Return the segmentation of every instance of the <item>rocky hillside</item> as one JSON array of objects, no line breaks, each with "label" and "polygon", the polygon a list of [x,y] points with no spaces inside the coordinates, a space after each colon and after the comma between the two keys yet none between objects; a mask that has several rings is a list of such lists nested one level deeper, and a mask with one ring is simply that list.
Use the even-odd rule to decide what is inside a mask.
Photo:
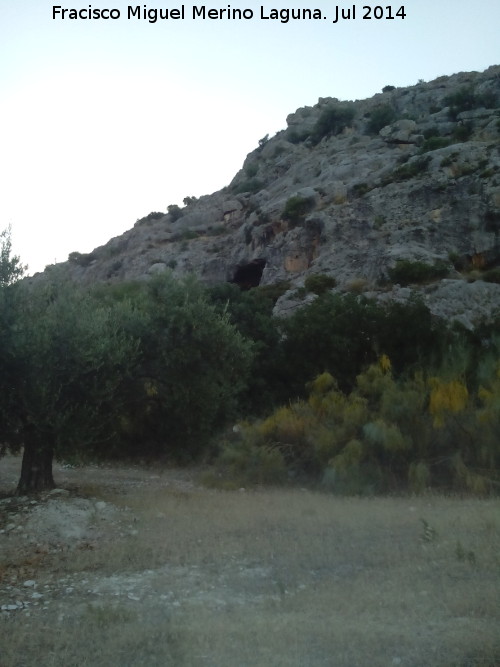
[{"label": "rocky hillside", "polygon": [[131,229],[88,254],[73,253],[61,268],[69,277],[86,282],[136,279],[170,269],[176,277],[192,272],[208,284],[230,280],[244,287],[282,283],[284,292],[276,306],[277,312],[285,313],[309,297],[303,283],[310,274],[323,274],[335,279],[336,290],[348,290],[388,298],[405,299],[417,289],[436,314],[460,319],[469,326],[500,305],[500,66],[494,66],[482,73],[461,73],[406,88],[385,87],[383,92],[367,100],[348,102],[322,97],[315,106],[301,108],[287,117],[287,129],[258,142],[229,186],[206,197],[185,199],[185,208],[171,206],[167,214],[153,213],[140,220]]}]

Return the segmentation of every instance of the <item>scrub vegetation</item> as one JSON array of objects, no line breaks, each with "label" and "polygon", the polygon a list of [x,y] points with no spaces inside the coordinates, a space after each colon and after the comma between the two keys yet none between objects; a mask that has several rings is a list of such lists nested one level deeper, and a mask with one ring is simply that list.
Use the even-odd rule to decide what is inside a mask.
[{"label": "scrub vegetation", "polygon": [[[498,493],[500,454],[496,435],[500,429],[500,319],[471,332],[435,319],[420,300],[382,305],[354,293],[334,294],[329,276],[309,276],[306,287],[316,298],[283,321],[272,316],[273,305],[280,292],[258,287],[244,292],[229,283],[205,289],[193,278],[177,281],[168,273],[147,281],[83,288],[63,281],[55,268],[42,280],[18,281],[23,269],[18,258],[11,258],[8,233],[4,233],[1,272],[0,406],[2,451],[23,452],[19,495],[53,487],[52,466],[54,458],[71,462],[98,460],[160,460],[183,464],[203,461],[213,467],[206,477],[209,484],[291,483],[318,484],[335,493],[369,494],[438,489],[489,495]],[[399,263],[391,276],[402,284],[428,279],[442,269],[417,263]]]}]

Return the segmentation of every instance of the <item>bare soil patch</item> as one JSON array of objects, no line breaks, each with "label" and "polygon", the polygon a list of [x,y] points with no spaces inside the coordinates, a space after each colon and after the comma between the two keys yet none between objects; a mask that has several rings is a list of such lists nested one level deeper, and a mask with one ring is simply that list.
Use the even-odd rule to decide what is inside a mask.
[{"label": "bare soil patch", "polygon": [[403,498],[341,498],[305,490],[214,491],[197,484],[197,471],[130,467],[89,466],[77,468],[55,467],[55,479],[62,489],[35,499],[6,497],[15,487],[20,466],[19,458],[5,457],[0,463],[0,667],[55,667],[198,666],[229,667],[322,666],[491,667],[500,665],[500,501],[435,497]]}]

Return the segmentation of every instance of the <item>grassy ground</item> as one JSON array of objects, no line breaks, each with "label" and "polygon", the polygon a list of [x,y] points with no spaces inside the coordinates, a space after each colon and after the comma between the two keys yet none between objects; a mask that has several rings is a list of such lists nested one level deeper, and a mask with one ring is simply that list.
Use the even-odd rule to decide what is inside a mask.
[{"label": "grassy ground", "polygon": [[124,470],[111,486],[112,472],[85,491],[124,510],[109,528],[109,535],[90,549],[73,549],[46,556],[33,576],[51,604],[0,616],[0,667],[124,667],[128,666],[293,667],[390,667],[491,667],[500,665],[500,501],[438,497],[345,499],[298,489],[222,492],[194,487],[186,490],[160,483],[127,486]]}]

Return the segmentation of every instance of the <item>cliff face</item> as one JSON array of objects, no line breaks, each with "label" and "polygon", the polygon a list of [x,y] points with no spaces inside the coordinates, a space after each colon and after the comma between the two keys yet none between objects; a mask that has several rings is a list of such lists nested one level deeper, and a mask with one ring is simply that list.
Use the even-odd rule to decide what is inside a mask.
[{"label": "cliff face", "polygon": [[[500,265],[500,65],[479,73],[462,73],[406,88],[387,87],[371,99],[348,103],[332,98],[320,99],[317,105],[299,109],[287,118],[287,129],[270,139],[262,139],[228,187],[218,192],[188,202],[183,209],[172,208],[168,215],[152,214],[137,222],[133,228],[87,255],[73,253],[61,268],[69,277],[86,282],[140,279],[157,272],[171,270],[175,277],[194,272],[205,283],[232,281],[246,287],[289,281],[289,288],[275,308],[281,314],[301,303],[297,296],[308,274],[326,274],[336,279],[337,290],[353,290],[384,298],[406,299],[416,288],[437,314],[460,319],[468,326],[500,306],[500,285],[481,280],[484,271]],[[411,280],[417,262],[425,264],[430,272],[426,280]],[[420,283],[415,287],[401,286],[413,282]]]}]

